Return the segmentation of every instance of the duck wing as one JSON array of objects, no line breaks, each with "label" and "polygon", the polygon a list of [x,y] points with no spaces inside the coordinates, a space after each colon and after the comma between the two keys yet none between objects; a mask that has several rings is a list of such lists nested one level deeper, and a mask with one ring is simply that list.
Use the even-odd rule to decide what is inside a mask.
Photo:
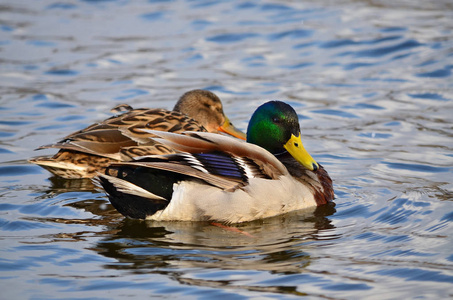
[{"label": "duck wing", "polygon": [[[206,131],[203,126],[199,125],[196,121],[178,112],[161,109],[132,109],[120,115],[114,116],[99,123],[94,124],[86,128],[71,134],[56,143],[41,146],[36,149],[55,148],[69,150],[120,160],[137,156],[174,153],[170,148],[163,146],[158,146],[152,139],[155,135],[144,130],[166,131],[178,133],[188,130],[195,131]],[[117,108],[123,106],[117,106],[114,111],[121,111]]]},{"label": "duck wing", "polygon": [[261,147],[232,138],[215,134],[194,132],[190,132],[183,134],[185,135],[154,131],[150,133],[160,136],[155,140],[164,145],[183,152],[167,155],[156,155],[137,158],[133,161],[113,163],[106,171],[107,175],[112,176],[122,173],[125,168],[146,168],[154,170],[159,170],[202,180],[206,183],[227,191],[231,191],[246,185],[251,178],[259,178],[276,179],[283,175],[289,174],[284,165],[270,153]]}]

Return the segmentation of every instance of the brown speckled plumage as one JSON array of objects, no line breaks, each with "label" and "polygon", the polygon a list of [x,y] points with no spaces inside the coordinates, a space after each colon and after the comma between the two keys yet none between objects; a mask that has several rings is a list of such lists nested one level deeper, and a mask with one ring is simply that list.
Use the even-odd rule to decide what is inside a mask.
[{"label": "brown speckled plumage", "polygon": [[39,157],[28,160],[39,165],[56,175],[65,178],[93,178],[98,172],[103,173],[106,167],[113,162],[128,161],[135,157],[147,155],[166,154],[175,153],[172,148],[158,143],[151,139],[156,136],[141,130],[146,129],[180,133],[186,131],[195,131],[200,132],[207,131],[218,133],[219,127],[228,121],[224,114],[220,99],[211,92],[203,90],[193,90],[184,94],[177,103],[173,111],[162,109],[151,109],[143,108],[135,109],[125,104],[118,105],[111,111],[118,114],[101,122],[93,124],[82,130],[72,133],[56,143],[39,147],[38,149],[55,148],[60,149],[58,153],[51,157]]}]

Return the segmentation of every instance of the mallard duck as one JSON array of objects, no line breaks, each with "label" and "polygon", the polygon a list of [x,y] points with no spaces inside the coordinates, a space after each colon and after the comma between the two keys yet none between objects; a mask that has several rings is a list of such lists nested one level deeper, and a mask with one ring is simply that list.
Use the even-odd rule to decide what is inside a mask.
[{"label": "mallard duck", "polygon": [[247,142],[229,137],[205,132],[188,132],[181,134],[151,131],[149,132],[158,136],[158,141],[180,152],[172,154],[142,157],[130,162],[114,163],[106,169],[105,174],[99,176],[98,181],[107,194],[112,205],[123,215],[131,218],[164,221],[211,221],[227,223],[237,223],[275,216],[280,214],[313,206],[320,206],[333,200],[334,196],[332,181],[325,169],[310,156],[303,146],[297,114],[291,106],[281,101],[271,101],[261,105],[254,113],[247,128]]},{"label": "mallard duck", "polygon": [[180,98],[172,111],[161,109],[151,109],[145,108],[135,109],[125,104],[119,105],[111,110],[117,115],[73,133],[56,143],[39,147],[38,149],[51,148],[57,148],[62,149],[52,157],[39,157],[28,160],[32,163],[40,165],[56,175],[65,178],[92,178],[99,172],[103,173],[105,168],[113,162],[128,161],[137,156],[175,153],[174,149],[156,142],[151,138],[155,135],[140,129],[148,129],[178,133],[185,131],[207,132],[216,133],[223,132],[245,140],[245,134],[234,127],[224,113],[220,99],[212,92],[198,89],[187,92]]}]

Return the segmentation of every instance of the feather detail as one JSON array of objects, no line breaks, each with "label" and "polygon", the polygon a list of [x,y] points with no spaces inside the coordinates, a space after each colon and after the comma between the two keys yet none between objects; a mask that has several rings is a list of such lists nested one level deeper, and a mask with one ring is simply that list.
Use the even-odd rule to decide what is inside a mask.
[{"label": "feather detail", "polygon": [[105,157],[101,157],[70,150],[61,150],[53,157],[39,157],[28,160],[32,163],[37,164],[58,176],[65,178],[80,178],[93,177],[97,174],[99,170],[103,170],[113,162],[117,162],[117,160]]},{"label": "feather detail", "polygon": [[189,176],[190,177],[200,179],[211,185],[212,185],[224,190],[232,190],[238,188],[238,182],[226,179],[219,176],[204,172],[189,165],[167,162],[125,162],[121,163],[111,164],[111,167],[124,166],[138,167],[142,167],[161,170]]},{"label": "feather detail", "polygon": [[199,153],[195,154],[185,153],[178,153],[170,155],[166,155],[137,157],[133,162],[114,163],[108,168],[107,173],[115,169],[123,167],[137,168],[140,167],[158,170],[168,171],[177,174],[184,175],[188,177],[199,179],[209,184],[217,187],[226,191],[232,191],[243,186],[247,185],[251,178],[265,178],[270,179],[269,175],[264,173],[254,161],[236,157],[227,153],[219,152],[213,152],[211,153]]},{"label": "feather detail", "polygon": [[[165,155],[156,155],[135,157],[133,161],[113,163],[105,172],[118,181],[110,182],[110,177],[101,177],[101,184],[107,192],[113,205],[125,216],[150,220],[165,221],[177,220],[186,221],[215,221],[229,223],[237,223],[275,216],[284,213],[324,204],[333,200],[334,195],[331,180],[324,168],[311,157],[302,146],[297,114],[290,106],[280,101],[271,101],[257,108],[251,119],[247,137],[248,143],[233,138],[206,132],[185,132],[181,134],[145,129],[140,129],[143,133],[155,136],[155,142],[174,149],[176,153]],[[148,198],[140,190],[135,194],[121,193],[122,189],[134,189],[135,185],[169,200],[164,205]],[[129,184],[121,182],[126,180]]]},{"label": "feather detail", "polygon": [[130,105],[126,104],[120,104],[109,110],[113,113],[123,113],[128,112],[133,110],[133,109]]},{"label": "feather detail", "polygon": [[332,201],[335,197],[333,188],[333,184],[332,180],[325,169],[320,165],[319,164],[320,168],[316,173],[317,178],[318,176],[318,182],[320,182],[322,186],[322,189],[318,189],[314,195],[316,201],[318,206],[326,204]]},{"label": "feather detail", "polygon": [[[206,134],[202,132],[186,132],[183,134],[174,134],[166,132],[147,130],[145,130],[164,139],[158,141],[164,144],[167,144],[171,147],[181,151],[196,152],[208,152],[219,151],[233,154],[238,157],[246,157],[250,160],[254,161],[263,171],[267,175],[271,178],[275,179],[282,175],[288,174],[288,172],[284,165],[273,155],[259,146],[225,136],[219,135]],[[194,151],[189,151],[186,149],[197,149]]]},{"label": "feather detail", "polygon": [[314,196],[315,202],[319,205],[327,204],[334,199],[334,194],[332,180],[325,169],[319,163],[319,169],[316,171],[311,171],[300,167],[300,165],[290,154],[279,155],[280,161],[285,165],[291,175],[298,181],[302,183],[309,188]]},{"label": "feather detail", "polygon": [[120,153],[120,161],[130,161],[135,158],[147,156],[152,155],[162,155],[176,153],[174,149],[165,145],[153,141],[153,142],[145,145],[141,145],[129,147],[121,148]]},{"label": "feather detail", "polygon": [[118,192],[120,192],[145,198],[157,200],[169,201],[168,200],[164,198],[154,194],[136,185],[129,182],[112,176],[106,175],[100,175],[98,176],[107,180],[115,187]]},{"label": "feather detail", "polygon": [[[148,109],[144,108],[134,109],[126,104],[121,104],[113,108],[112,112],[119,114],[98,123],[93,124],[83,129],[73,133],[53,144],[41,146],[37,149],[53,148],[61,149],[54,157],[39,157],[28,161],[43,166],[53,173],[66,178],[74,178],[93,177],[92,169],[103,164],[96,164],[96,159],[102,160],[106,158],[116,161],[130,160],[137,156],[167,154],[177,152],[169,146],[160,145],[152,139],[157,136],[141,129],[147,129],[177,133],[181,133],[185,131],[199,131],[206,132],[208,128],[212,133],[218,133],[219,127],[224,131],[228,127],[231,134],[237,136],[239,131],[228,122],[229,127],[225,126],[227,118],[223,113],[221,101],[216,95],[208,91],[198,90],[186,92],[179,100],[174,111],[162,109]],[[81,170],[73,172],[67,167],[67,163],[75,165],[79,163]],[[77,157],[71,157],[72,154],[84,154],[87,159],[81,160]],[[55,162],[51,167],[45,167],[51,159]],[[105,167],[100,167],[98,171],[103,172]],[[57,170],[61,164],[61,170]],[[84,162],[89,161],[92,165]]]}]

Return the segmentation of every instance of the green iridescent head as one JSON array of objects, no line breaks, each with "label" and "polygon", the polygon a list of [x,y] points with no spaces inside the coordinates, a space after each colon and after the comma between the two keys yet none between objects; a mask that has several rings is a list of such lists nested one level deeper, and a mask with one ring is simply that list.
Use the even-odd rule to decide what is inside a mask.
[{"label": "green iridescent head", "polygon": [[270,101],[260,106],[253,114],[249,123],[247,131],[247,141],[262,147],[275,155],[281,153],[288,152],[301,164],[309,170],[316,171],[319,167],[316,162],[304,148],[301,140],[300,127],[297,114],[291,106],[281,101]]}]

